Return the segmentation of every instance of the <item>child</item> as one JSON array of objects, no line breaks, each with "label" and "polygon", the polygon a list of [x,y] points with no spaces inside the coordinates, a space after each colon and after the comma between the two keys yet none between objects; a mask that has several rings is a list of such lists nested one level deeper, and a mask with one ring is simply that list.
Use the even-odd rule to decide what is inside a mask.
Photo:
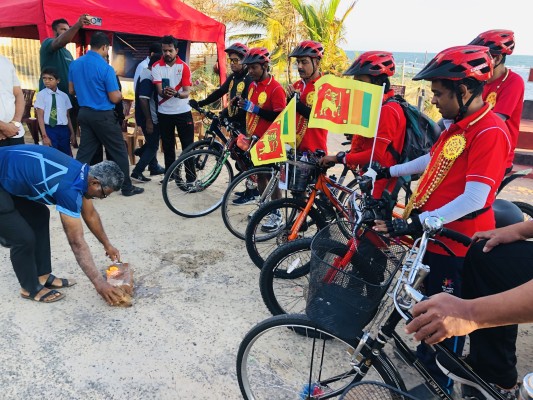
[{"label": "child", "polygon": [[41,75],[45,88],[37,93],[36,99],[34,104],[41,133],[43,145],[51,146],[59,150],[68,155],[72,156],[70,144],[70,137],[74,135],[73,129],[68,111],[72,106],[68,95],[61,91],[57,88],[59,81],[58,74],[55,68],[49,67],[44,67],[42,71]]}]

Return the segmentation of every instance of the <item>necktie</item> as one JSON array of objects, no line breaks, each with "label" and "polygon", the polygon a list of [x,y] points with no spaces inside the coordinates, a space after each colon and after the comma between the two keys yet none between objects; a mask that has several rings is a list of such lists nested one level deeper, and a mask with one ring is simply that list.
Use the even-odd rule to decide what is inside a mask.
[{"label": "necktie", "polygon": [[52,93],[52,103],[50,113],[48,126],[55,127],[57,124],[57,111],[56,98],[56,94],[54,93]]}]

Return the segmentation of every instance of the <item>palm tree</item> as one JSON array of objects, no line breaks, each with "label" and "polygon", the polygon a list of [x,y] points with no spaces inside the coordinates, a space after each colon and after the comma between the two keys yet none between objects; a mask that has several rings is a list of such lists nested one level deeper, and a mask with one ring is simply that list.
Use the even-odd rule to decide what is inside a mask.
[{"label": "palm tree", "polygon": [[324,46],[325,51],[321,66],[323,71],[338,74],[342,72],[345,68],[348,60],[346,54],[339,46],[340,42],[343,40],[344,24],[345,19],[355,6],[358,0],[354,0],[339,20],[335,16],[341,0],[321,0],[317,10],[313,5],[305,4],[305,0],[290,0],[295,9],[301,17],[301,32],[310,39],[321,42]]}]

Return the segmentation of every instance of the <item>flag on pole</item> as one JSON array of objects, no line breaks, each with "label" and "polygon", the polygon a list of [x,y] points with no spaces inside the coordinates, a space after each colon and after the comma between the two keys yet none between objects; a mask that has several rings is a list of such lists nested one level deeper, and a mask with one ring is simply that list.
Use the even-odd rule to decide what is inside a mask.
[{"label": "flag on pole", "polygon": [[255,166],[287,160],[285,143],[290,144],[294,149],[296,141],[296,130],[295,126],[296,116],[296,105],[294,97],[282,112],[278,116],[263,135],[252,148],[250,152],[252,161]]},{"label": "flag on pole", "polygon": [[352,133],[367,137],[374,137],[376,134],[384,87],[354,80],[341,78],[331,75],[325,75],[315,83],[316,98],[313,104],[308,125],[309,127],[326,129],[334,133]]}]

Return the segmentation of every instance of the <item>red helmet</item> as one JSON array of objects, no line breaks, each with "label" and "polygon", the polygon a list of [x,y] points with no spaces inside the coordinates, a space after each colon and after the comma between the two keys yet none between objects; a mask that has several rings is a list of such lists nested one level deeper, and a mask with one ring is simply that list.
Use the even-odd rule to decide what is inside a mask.
[{"label": "red helmet", "polygon": [[249,50],[249,49],[246,45],[237,42],[232,44],[227,48],[224,51],[229,54],[229,53],[233,53],[237,54],[242,60],[245,57]]},{"label": "red helmet", "polygon": [[248,52],[245,57],[242,61],[243,64],[252,64],[257,63],[262,64],[270,62],[270,53],[266,48],[262,47],[257,47],[255,48],[251,48]]},{"label": "red helmet", "polygon": [[323,57],[324,49],[322,44],[318,42],[310,40],[306,40],[297,45],[294,49],[289,55],[289,57],[308,57],[321,59]]},{"label": "red helmet", "polygon": [[429,80],[429,81],[441,79],[450,80],[461,80],[467,78],[472,78],[481,81],[486,81],[492,77],[493,70],[489,48],[482,46],[474,46],[469,45],[465,46],[458,46],[449,48],[440,52],[412,79],[415,80]]},{"label": "red helmet", "polygon": [[512,54],[515,46],[514,37],[514,32],[510,30],[489,30],[478,35],[473,41],[468,44],[472,45],[483,46],[489,47],[491,54],[495,56],[502,54],[508,55]]},{"label": "red helmet", "polygon": [[369,51],[360,55],[344,73],[344,75],[365,75],[378,76],[384,74],[390,77],[390,76],[394,75],[395,69],[395,62],[392,53],[384,51]]}]

